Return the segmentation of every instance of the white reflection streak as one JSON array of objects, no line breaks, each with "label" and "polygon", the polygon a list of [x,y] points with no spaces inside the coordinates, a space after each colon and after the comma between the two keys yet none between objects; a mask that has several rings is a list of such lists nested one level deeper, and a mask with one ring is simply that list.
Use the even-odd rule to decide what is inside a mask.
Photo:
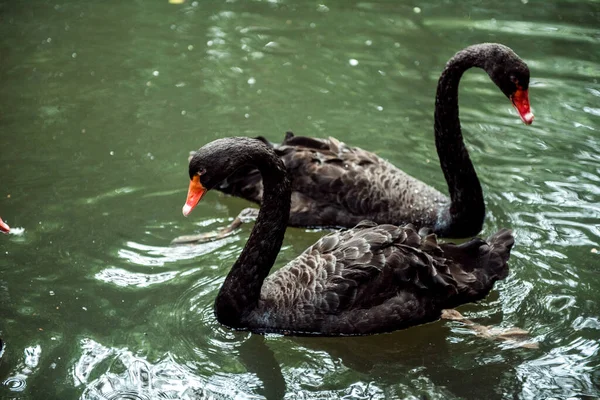
[{"label": "white reflection streak", "polygon": [[96,274],[94,278],[107,283],[112,283],[118,286],[125,287],[131,286],[144,287],[148,287],[151,285],[168,281],[176,277],[179,273],[175,271],[153,274],[135,273],[119,268],[108,268]]},{"label": "white reflection streak", "polygon": [[28,347],[24,349],[24,360],[23,365],[19,365],[14,369],[14,373],[3,381],[2,384],[8,387],[10,391],[21,392],[26,388],[26,379],[34,372],[38,365],[40,360],[42,350],[40,344]]},{"label": "white reflection streak", "polygon": [[87,339],[82,339],[81,342],[82,354],[79,360],[73,370],[74,384],[76,387],[87,382],[88,378],[96,366],[114,352],[114,350],[103,346],[93,340]]},{"label": "white reflection streak", "polygon": [[[150,399],[167,398],[178,399],[221,398],[252,399],[260,397],[245,393],[238,388],[236,379],[228,379],[224,381],[222,376],[215,376],[215,382],[211,382],[206,378],[195,375],[185,367],[179,364],[168,354],[161,360],[154,364],[142,358],[138,357],[130,350],[123,348],[108,348],[91,339],[85,338],[80,341],[83,354],[73,368],[73,374],[76,386],[85,385],[86,387],[80,398],[85,400],[112,399]],[[117,372],[110,372],[111,366],[116,366]],[[98,376],[98,378],[89,381],[90,376]],[[106,360],[113,358],[108,364]]]},{"label": "white reflection streak", "polygon": [[[164,266],[165,264],[195,258],[212,252],[230,242],[235,241],[235,238],[226,238],[221,240],[195,245],[170,247],[150,246],[133,242],[127,242],[127,246],[134,250],[122,249],[118,252],[119,256],[133,264],[149,267]],[[142,287],[148,287],[155,284],[169,281],[180,275],[187,275],[191,271],[170,271],[152,274],[148,274],[140,272],[132,272],[122,268],[113,267],[109,267],[97,273],[94,277],[101,281],[123,287],[133,286]]]},{"label": "white reflection streak", "polygon": [[[134,250],[124,249],[119,250],[118,256],[134,264],[146,266],[162,266],[168,263],[195,258],[215,251],[217,249],[235,240],[235,238],[230,237],[223,239],[195,245],[175,246],[170,247],[152,246],[145,245],[133,242],[127,242],[127,247]],[[138,250],[139,252],[133,251]]]},{"label": "white reflection streak", "polygon": [[582,338],[578,338],[568,345],[555,348],[540,358],[523,363],[517,369],[517,375],[523,383],[523,398],[543,398],[558,395],[562,396],[580,394],[589,395],[595,392],[595,386],[593,382],[592,375],[595,369],[596,359],[600,345],[595,341]]},{"label": "white reflection streak", "polygon": [[[118,255],[122,258],[133,264],[152,267],[157,266],[163,266],[168,263],[173,263],[181,260],[192,259],[212,252],[219,248],[224,246],[229,243],[236,240],[235,238],[223,238],[225,239],[194,245],[166,247],[144,245],[133,242],[127,242],[128,249],[123,249],[119,250]],[[122,287],[136,286],[137,287],[148,287],[155,284],[166,282],[173,279],[179,275],[186,275],[190,273],[190,270],[182,271],[170,271],[152,274],[137,272],[132,272],[122,268],[112,267],[108,267],[95,275],[96,279]]]}]

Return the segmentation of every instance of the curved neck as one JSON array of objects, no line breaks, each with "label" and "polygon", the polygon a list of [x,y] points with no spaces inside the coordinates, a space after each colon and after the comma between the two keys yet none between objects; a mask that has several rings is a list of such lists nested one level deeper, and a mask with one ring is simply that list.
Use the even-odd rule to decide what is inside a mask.
[{"label": "curved neck", "polygon": [[442,170],[448,185],[451,202],[449,206],[441,211],[436,226],[436,232],[441,235],[452,230],[452,236],[459,237],[461,231],[468,232],[465,236],[471,236],[474,229],[477,233],[481,229],[485,212],[485,206],[481,186],[463,140],[459,118],[458,97],[458,88],[461,77],[466,70],[472,67],[485,68],[485,53],[472,46],[456,54],[447,64],[439,80],[437,89],[435,111],[435,140]]},{"label": "curved neck", "polygon": [[[263,189],[263,196],[259,214],[254,227],[246,244],[238,259],[234,264],[218,294],[215,304],[215,311],[218,321],[233,328],[244,328],[244,319],[258,304],[262,285],[274,263],[281,247],[289,218],[291,197],[291,185],[287,176],[284,164],[274,152],[263,144],[253,139],[250,145],[236,145],[235,151],[242,155],[244,160],[238,160],[237,168],[246,165],[252,165],[257,167],[262,175]],[[241,144],[249,143],[244,140]]]}]

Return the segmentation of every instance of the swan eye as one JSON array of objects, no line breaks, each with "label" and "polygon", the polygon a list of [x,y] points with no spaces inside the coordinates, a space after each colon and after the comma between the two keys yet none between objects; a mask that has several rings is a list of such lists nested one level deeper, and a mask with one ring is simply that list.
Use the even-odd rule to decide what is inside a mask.
[{"label": "swan eye", "polygon": [[511,82],[515,85],[516,89],[518,90],[522,89],[522,85],[520,84],[519,80],[515,75],[511,75],[510,78]]},{"label": "swan eye", "polygon": [[201,168],[197,171],[197,175],[200,176],[206,173],[206,169],[205,168]]}]

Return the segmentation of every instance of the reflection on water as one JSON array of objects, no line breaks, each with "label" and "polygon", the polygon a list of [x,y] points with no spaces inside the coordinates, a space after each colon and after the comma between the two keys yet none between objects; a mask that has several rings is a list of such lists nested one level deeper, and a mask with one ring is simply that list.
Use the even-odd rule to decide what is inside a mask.
[{"label": "reflection on water", "polygon": [[256,396],[246,396],[232,384],[224,385],[220,382],[214,383],[209,379],[205,379],[195,375],[193,371],[183,365],[179,364],[168,355],[162,360],[152,364],[140,357],[135,356],[131,351],[124,349],[108,348],[88,338],[80,340],[82,355],[73,367],[74,386],[84,385],[85,389],[79,399],[96,400],[137,399],[141,400],[160,399],[195,399],[209,398],[222,399],[233,398],[240,394],[244,398],[256,398]]},{"label": "reflection on water", "polygon": [[129,286],[146,287],[155,284],[167,282],[177,276],[178,272],[169,272],[153,274],[133,273],[124,269],[114,268],[108,268],[95,275],[96,279],[109,283],[112,283],[116,285],[125,287]]},{"label": "reflection on water", "polygon": [[[187,246],[152,246],[131,242],[125,243],[126,248],[118,250],[118,256],[133,266],[158,267],[167,266],[178,261],[192,259],[215,252],[231,243],[236,241],[235,238],[227,238],[206,243]],[[148,272],[136,272],[116,267],[108,267],[95,274],[95,278],[100,281],[123,287],[135,286],[141,288],[170,281],[178,276],[184,276],[196,273],[200,269],[192,268],[184,271]]]},{"label": "reflection on water", "polygon": [[600,386],[599,378],[600,364],[599,350],[600,346],[597,340],[588,340],[581,338],[577,338],[567,345],[556,347],[540,358],[518,365],[517,373],[523,383],[523,396],[531,398],[537,398],[582,396],[597,397]]},{"label": "reflection on water", "polygon": [[215,252],[233,242],[238,241],[233,238],[224,238],[226,239],[217,240],[205,243],[186,246],[149,246],[133,242],[129,242],[124,245],[128,248],[120,249],[118,253],[120,257],[134,265],[153,266],[161,266],[181,260],[193,259],[203,255]]},{"label": "reflection on water", "polygon": [[40,345],[25,347],[24,354],[24,358],[11,372],[8,378],[5,379],[2,384],[8,388],[11,392],[20,392],[24,391],[27,385],[27,379],[36,372],[39,363],[42,350]]}]

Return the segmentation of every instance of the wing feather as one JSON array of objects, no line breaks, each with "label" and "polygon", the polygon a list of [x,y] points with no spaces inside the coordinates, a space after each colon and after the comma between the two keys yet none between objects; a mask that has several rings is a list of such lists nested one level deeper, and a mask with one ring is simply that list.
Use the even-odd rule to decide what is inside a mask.
[{"label": "wing feather", "polygon": [[[268,313],[274,318],[271,322],[273,326],[293,326],[295,330],[337,333],[369,333],[392,330],[439,318],[442,309],[482,298],[490,291],[495,281],[506,276],[506,263],[513,236],[502,235],[502,243],[494,248],[484,241],[476,239],[461,245],[446,244],[438,245],[435,235],[423,233],[422,237],[413,226],[376,225],[366,220],[352,229],[332,233],[322,238],[287,265],[267,278],[263,286],[257,313]],[[498,268],[497,260],[502,260],[503,269]],[[485,263],[492,259],[492,270]]]},{"label": "wing feather", "polygon": [[[447,202],[447,198],[436,190],[409,176],[385,160],[370,152],[355,147],[351,147],[333,137],[322,139],[298,136],[288,132],[282,144],[273,146],[263,138],[257,138],[272,146],[284,163],[292,180],[292,200],[290,218],[290,225],[295,226],[324,227],[352,227],[365,218],[381,223],[389,223],[402,224],[410,222],[423,226],[433,226],[437,218],[437,208]],[[261,175],[255,167],[246,166],[239,169],[217,188],[224,193],[244,198],[258,204],[262,201],[263,189]]]}]

